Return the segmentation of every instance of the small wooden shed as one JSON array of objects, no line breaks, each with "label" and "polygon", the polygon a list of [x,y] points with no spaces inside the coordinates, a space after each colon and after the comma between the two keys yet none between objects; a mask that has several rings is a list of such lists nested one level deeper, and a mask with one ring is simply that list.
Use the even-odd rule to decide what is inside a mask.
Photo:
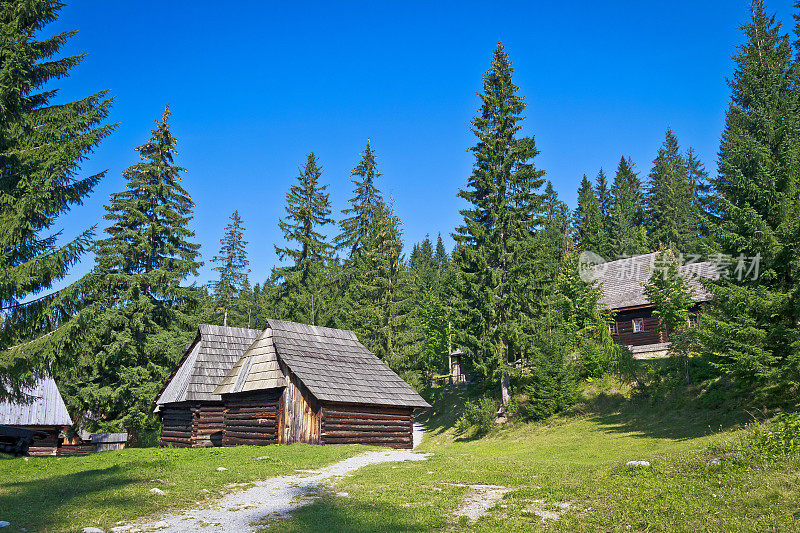
[{"label": "small wooden shed", "polygon": [[56,455],[62,441],[62,433],[72,425],[72,421],[55,382],[52,377],[40,377],[32,386],[22,390],[23,399],[17,402],[5,401],[0,403],[0,426],[5,426],[35,431],[37,435],[27,449],[27,453],[31,455]]},{"label": "small wooden shed", "polygon": [[430,407],[410,386],[358,341],[354,332],[270,319],[267,327],[213,392],[222,396],[225,406],[225,423],[222,445],[254,444],[263,445],[279,443],[344,444],[356,443],[405,448],[413,447],[413,410]]},{"label": "small wooden shed", "polygon": [[165,385],[156,400],[156,411],[161,417],[161,446],[170,445],[179,447],[221,446],[224,421],[224,409],[222,398],[213,392],[223,378],[236,363],[244,352],[260,334],[261,330],[201,324],[194,340],[190,345],[175,371]]}]

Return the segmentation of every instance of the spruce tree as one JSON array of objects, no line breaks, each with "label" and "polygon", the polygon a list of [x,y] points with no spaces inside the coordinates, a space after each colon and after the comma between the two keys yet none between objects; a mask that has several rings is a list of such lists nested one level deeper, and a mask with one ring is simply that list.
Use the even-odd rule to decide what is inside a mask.
[{"label": "spruce tree", "polygon": [[649,252],[647,232],[644,223],[645,218],[641,182],[634,170],[632,160],[622,157],[618,166],[614,182],[612,186],[612,207],[609,238],[611,259],[624,256],[630,256]]},{"label": "spruce tree", "polygon": [[331,209],[327,185],[321,185],[319,181],[322,171],[313,152],[308,155],[305,167],[301,169],[297,178],[298,182],[291,187],[286,197],[286,217],[278,223],[287,245],[283,247],[274,246],[280,260],[288,259],[289,265],[275,269],[275,275],[281,286],[281,300],[285,309],[286,318],[299,322],[324,325],[328,323],[325,317],[337,313],[326,290],[328,270],[333,259],[333,249],[322,232],[327,225],[335,223],[330,217]]},{"label": "spruce tree", "polygon": [[[659,149],[649,176],[650,180],[646,198],[646,212],[649,238],[653,249],[661,247],[670,248],[686,253],[692,252],[698,248],[698,207],[695,197],[696,190],[691,181],[694,177],[690,177],[687,161],[680,152],[677,138],[671,129],[667,129],[664,142]],[[697,162],[693,160],[693,165],[697,167]]]},{"label": "spruce tree", "polygon": [[659,319],[661,331],[669,335],[670,347],[669,352],[671,356],[677,360],[683,371],[687,386],[690,382],[689,365],[689,359],[692,353],[690,337],[690,313],[695,304],[693,290],[689,282],[680,272],[680,263],[679,258],[672,249],[666,248],[661,250],[656,254],[655,267],[648,282],[644,287],[644,293],[653,305],[653,315]]},{"label": "spruce tree", "polygon": [[444,244],[440,232],[437,237],[437,241],[436,248],[434,256],[434,261],[440,273],[448,268],[450,259]]},{"label": "spruce tree", "polygon": [[[774,16],[766,13],[762,1],[753,1],[750,22],[742,26],[746,39],[734,57],[735,71],[729,82],[731,97],[720,147],[718,176],[711,181],[714,187],[712,230],[723,253],[733,258],[733,269],[723,269],[721,280],[711,285],[714,301],[711,311],[703,315],[700,322],[704,350],[721,370],[747,384],[795,391],[800,382],[800,279],[798,243],[800,239],[800,121],[798,117],[798,91],[797,56]],[[747,272],[736,271],[740,258],[758,258],[759,273],[750,272],[754,259],[745,259]]]},{"label": "spruce tree", "polygon": [[67,373],[64,380],[73,412],[91,411],[95,416],[94,429],[125,429],[136,439],[140,431],[155,428],[156,422],[152,414],[152,404],[158,391],[180,358],[193,330],[193,319],[198,297],[194,288],[181,286],[188,276],[198,274],[199,245],[191,242],[195,234],[188,228],[194,205],[189,194],[180,183],[180,174],[186,170],[175,164],[176,140],[169,129],[167,107],[147,143],[135,148],[142,160],[125,170],[126,186],[125,191],[112,194],[105,218],[112,223],[106,230],[107,237],[97,243],[97,259],[93,275],[96,281],[93,305],[97,315],[86,335],[87,342],[81,347],[82,356],[74,374]]},{"label": "spruce tree", "polygon": [[343,211],[344,218],[339,223],[341,232],[335,239],[336,247],[347,251],[347,259],[351,261],[357,257],[362,249],[368,232],[375,218],[375,211],[383,202],[382,196],[375,183],[376,179],[380,177],[374,152],[368,140],[360,162],[351,172],[352,182],[355,186],[354,197],[349,200],[350,207]]},{"label": "spruce tree", "polygon": [[362,254],[358,259],[357,276],[355,282],[356,300],[359,304],[355,312],[358,335],[367,347],[397,372],[409,370],[408,342],[403,342],[408,331],[407,323],[410,303],[410,293],[409,278],[402,258],[401,222],[394,212],[392,204],[381,203],[376,206],[375,219],[366,237]]},{"label": "spruce tree", "polygon": [[478,141],[470,150],[475,156],[473,171],[465,188],[459,194],[470,206],[461,211],[464,221],[454,234],[457,244],[453,259],[459,270],[459,343],[469,357],[472,368],[490,380],[499,379],[503,403],[510,400],[508,364],[524,354],[526,349],[525,314],[530,300],[526,292],[533,270],[529,264],[529,254],[532,250],[533,230],[538,226],[542,199],[536,191],[543,185],[543,171],[537,170],[531,161],[538,153],[533,137],[519,137],[525,104],[512,80],[513,68],[502,43],[498,43],[493,55],[491,67],[484,75],[479,114],[472,119],[472,130]]},{"label": "spruce tree", "polygon": [[578,190],[578,203],[574,222],[576,243],[582,250],[594,252],[602,256],[608,249],[608,236],[605,231],[602,207],[590,182],[584,173],[581,184]]},{"label": "spruce tree", "polygon": [[223,236],[220,241],[220,249],[218,255],[212,258],[212,262],[218,264],[212,269],[219,273],[219,278],[213,283],[213,287],[216,316],[221,315],[221,324],[242,327],[246,324],[247,316],[247,310],[242,309],[240,298],[250,291],[248,262],[246,250],[247,241],[244,240],[244,227],[237,209],[230,217],[230,222],[226,225]]},{"label": "spruce tree", "polygon": [[[602,214],[603,226],[604,232],[608,235],[610,230],[611,222],[611,215],[613,203],[613,199],[607,178],[601,167],[596,178],[596,193]],[[608,243],[605,243],[604,247],[600,252],[602,256],[608,253]]]},{"label": "spruce tree", "polygon": [[[82,62],[84,55],[57,56],[76,31],[65,31],[48,38],[40,38],[40,30],[56,20],[62,4],[47,0],[32,0],[25,2],[3,2],[0,6],[0,174],[0,305],[3,313],[0,336],[0,396],[17,391],[22,379],[45,370],[54,357],[63,356],[65,348],[83,326],[65,323],[83,305],[82,297],[92,280],[84,280],[60,291],[43,294],[64,278],[90,245],[93,230],[84,231],[59,245],[59,233],[50,230],[60,215],[85,199],[105,173],[79,178],[80,164],[99,143],[113,131],[114,125],[103,125],[112,102],[105,90],[72,102],[55,102],[57,81],[70,75],[71,69]],[[36,338],[35,342],[25,344],[9,352],[8,348]]]}]

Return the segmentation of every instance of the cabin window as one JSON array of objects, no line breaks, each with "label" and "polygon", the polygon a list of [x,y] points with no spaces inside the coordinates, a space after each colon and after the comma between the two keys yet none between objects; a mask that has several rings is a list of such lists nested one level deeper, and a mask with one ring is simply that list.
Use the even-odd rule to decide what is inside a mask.
[{"label": "cabin window", "polygon": [[618,334],[618,330],[617,323],[615,322],[613,322],[609,324],[609,333],[612,335],[616,335]]},{"label": "cabin window", "polygon": [[636,333],[643,332],[643,319],[641,318],[637,318],[632,320],[633,326],[633,332]]}]

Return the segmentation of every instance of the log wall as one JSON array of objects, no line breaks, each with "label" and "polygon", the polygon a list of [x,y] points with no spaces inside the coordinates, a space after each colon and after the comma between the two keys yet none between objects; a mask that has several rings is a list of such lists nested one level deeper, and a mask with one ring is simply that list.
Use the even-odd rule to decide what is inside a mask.
[{"label": "log wall", "polygon": [[169,404],[162,406],[161,413],[161,446],[188,447],[192,446],[193,424],[192,404],[182,403],[180,404]]},{"label": "log wall", "polygon": [[[615,317],[617,329],[617,334],[612,336],[613,340],[620,344],[637,346],[654,344],[667,342],[667,335],[660,331],[660,320],[652,315],[652,308],[642,308],[642,309],[620,312]],[[643,331],[639,332],[633,332],[633,320],[642,318],[643,324]]]},{"label": "log wall", "polygon": [[361,444],[383,446],[409,449],[413,447],[413,423],[412,408],[373,406],[362,406],[345,404],[323,403],[322,407],[321,436],[320,440],[322,444]]},{"label": "log wall", "polygon": [[281,389],[272,389],[268,390],[226,395],[222,398],[225,402],[224,421],[224,427],[222,439],[223,446],[231,446],[244,444],[257,445],[270,445],[278,442],[278,413],[281,394]]},{"label": "log wall", "polygon": [[225,405],[221,402],[202,402],[194,405],[192,410],[193,418],[193,423],[192,446],[222,446],[223,434],[225,419]]},{"label": "log wall", "polygon": [[30,429],[38,431],[43,431],[48,434],[43,437],[35,437],[31,443],[27,451],[28,455],[35,456],[50,456],[57,455],[62,440],[59,438],[60,428],[54,428],[50,426],[26,426],[26,429]]}]

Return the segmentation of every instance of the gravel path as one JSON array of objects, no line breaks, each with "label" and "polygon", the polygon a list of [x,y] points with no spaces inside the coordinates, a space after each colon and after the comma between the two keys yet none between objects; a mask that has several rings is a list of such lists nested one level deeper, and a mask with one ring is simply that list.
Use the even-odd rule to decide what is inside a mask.
[{"label": "gravel path", "polygon": [[225,496],[207,508],[198,508],[165,516],[156,522],[127,526],[123,526],[125,531],[196,532],[224,531],[229,532],[249,532],[258,528],[252,524],[289,514],[290,512],[310,503],[315,499],[315,493],[322,484],[343,477],[364,466],[386,462],[415,461],[425,460],[430,454],[421,454],[408,450],[371,451],[344,460],[314,472],[310,475],[293,475],[276,477],[263,481],[257,482],[250,488]]}]

